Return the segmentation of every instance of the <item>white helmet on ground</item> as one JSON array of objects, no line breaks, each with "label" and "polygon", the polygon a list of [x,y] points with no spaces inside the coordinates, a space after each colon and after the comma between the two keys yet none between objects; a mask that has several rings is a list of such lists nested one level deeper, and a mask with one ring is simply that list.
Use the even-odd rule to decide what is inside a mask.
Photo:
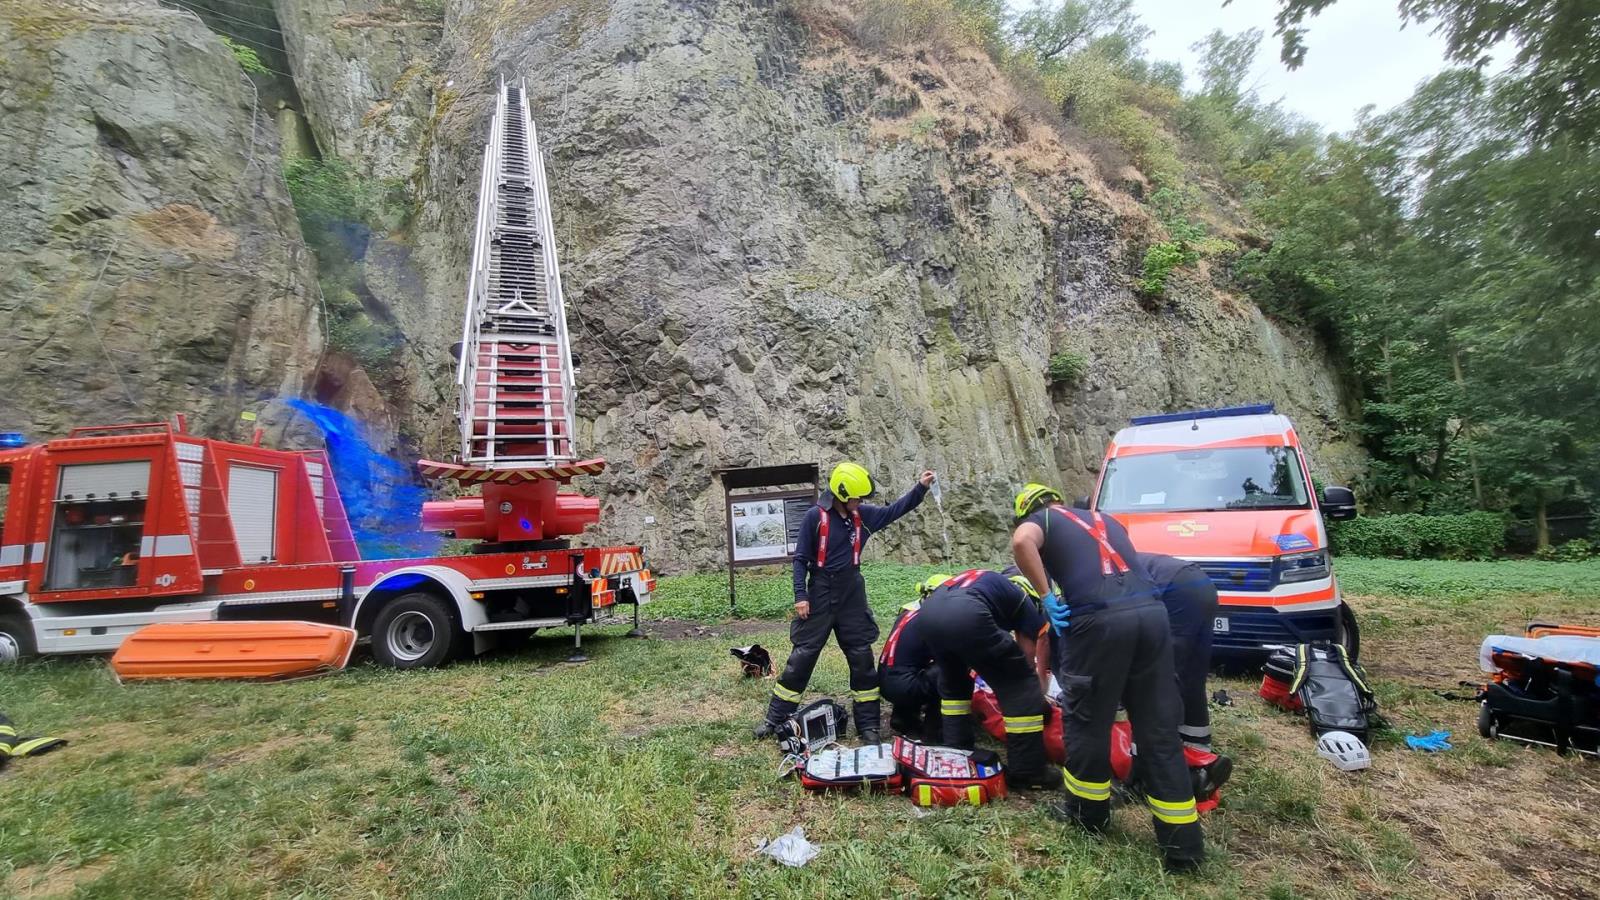
[{"label": "white helmet on ground", "polygon": [[1367,748],[1360,739],[1347,732],[1341,731],[1328,731],[1317,738],[1317,749],[1318,755],[1330,761],[1339,770],[1348,772],[1366,769],[1371,766],[1371,757]]}]

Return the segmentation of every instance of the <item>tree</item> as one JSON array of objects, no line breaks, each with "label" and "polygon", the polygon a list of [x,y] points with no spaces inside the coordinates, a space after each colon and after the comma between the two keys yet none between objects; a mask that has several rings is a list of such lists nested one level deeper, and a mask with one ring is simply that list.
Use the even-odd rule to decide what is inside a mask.
[{"label": "tree", "polygon": [[1246,88],[1246,80],[1255,61],[1264,34],[1258,29],[1249,29],[1231,37],[1219,29],[1215,29],[1203,39],[1190,46],[1200,57],[1201,95],[1215,101],[1231,112],[1243,102],[1254,97],[1254,91]]},{"label": "tree", "polygon": [[1035,0],[1034,6],[1019,16],[1013,27],[1013,36],[1019,48],[1042,63],[1056,61],[1072,53],[1085,50],[1097,42],[1114,57],[1130,58],[1137,55],[1138,49],[1152,32],[1140,24],[1132,9],[1133,0],[1061,0],[1057,6],[1049,0]]},{"label": "tree", "polygon": [[[1518,118],[1527,134],[1542,142],[1560,134],[1582,148],[1600,142],[1600,5],[1591,0],[1399,0],[1399,10],[1406,23],[1434,24],[1434,31],[1445,36],[1450,60],[1482,71],[1493,51],[1506,40],[1516,47],[1509,71],[1527,88],[1518,99]],[[1275,33],[1282,38],[1281,60],[1292,69],[1304,63],[1307,22],[1337,0],[1280,0]]]}]

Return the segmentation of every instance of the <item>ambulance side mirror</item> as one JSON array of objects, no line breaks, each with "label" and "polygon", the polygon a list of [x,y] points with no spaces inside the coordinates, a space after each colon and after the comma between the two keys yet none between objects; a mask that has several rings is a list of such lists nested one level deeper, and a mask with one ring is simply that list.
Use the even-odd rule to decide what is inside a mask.
[{"label": "ambulance side mirror", "polygon": [[1336,521],[1354,519],[1357,515],[1356,501],[1352,490],[1346,487],[1338,486],[1328,486],[1323,489],[1321,501],[1322,512],[1327,519]]},{"label": "ambulance side mirror", "polygon": [[1085,495],[1077,497],[1072,501],[1072,508],[1087,510],[1090,508],[1089,497]]}]

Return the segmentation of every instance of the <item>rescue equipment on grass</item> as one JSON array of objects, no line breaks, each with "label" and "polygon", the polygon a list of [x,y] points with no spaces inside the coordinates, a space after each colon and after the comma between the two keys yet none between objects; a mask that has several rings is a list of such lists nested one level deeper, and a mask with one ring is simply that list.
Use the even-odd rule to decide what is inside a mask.
[{"label": "rescue equipment on grass", "polygon": [[893,755],[906,774],[906,790],[913,804],[920,807],[969,805],[978,806],[1008,795],[999,755],[989,750],[968,750],[928,745],[898,737],[893,743]]},{"label": "rescue equipment on grass", "polygon": [[753,644],[746,647],[730,648],[730,654],[739,660],[743,674],[747,677],[765,677],[773,674],[773,663],[770,653],[758,644]]},{"label": "rescue equipment on grass", "polygon": [[857,748],[834,746],[811,753],[796,770],[804,788],[813,791],[846,790],[895,791],[901,790],[903,779],[891,744],[881,743]]},{"label": "rescue equipment on grass", "polygon": [[1356,736],[1344,731],[1333,730],[1321,734],[1317,740],[1317,749],[1318,755],[1334,764],[1341,771],[1359,771],[1370,767],[1371,763],[1370,753],[1364,743]]},{"label": "rescue equipment on grass", "polygon": [[309,677],[345,668],[358,636],[353,628],[295,621],[209,621],[205,622],[159,623],[141,628],[126,639],[111,659],[111,668],[119,680],[206,679],[282,680]]},{"label": "rescue equipment on grass", "polygon": [[788,756],[803,757],[837,743],[844,734],[847,727],[846,711],[844,706],[829,698],[819,698],[797,709],[791,717],[778,725],[774,732],[779,748]]},{"label": "rescue equipment on grass", "polygon": [[1507,739],[1556,749],[1560,753],[1577,752],[1588,755],[1600,755],[1600,627],[1531,623],[1523,636],[1489,635],[1480,647],[1480,666],[1492,679],[1480,687],[1478,727],[1483,738]]},{"label": "rescue equipment on grass", "polygon": [[1379,719],[1375,698],[1362,668],[1351,660],[1343,646],[1323,642],[1296,645],[1292,650],[1280,647],[1271,654],[1265,667],[1261,693],[1264,698],[1283,708],[1295,711],[1303,709],[1314,734],[1319,735],[1332,731],[1346,732],[1365,742]]}]

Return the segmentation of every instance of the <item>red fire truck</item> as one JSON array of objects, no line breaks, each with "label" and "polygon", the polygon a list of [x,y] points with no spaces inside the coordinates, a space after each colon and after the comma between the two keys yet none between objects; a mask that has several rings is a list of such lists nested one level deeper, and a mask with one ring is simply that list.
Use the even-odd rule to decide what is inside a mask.
[{"label": "red fire truck", "polygon": [[[638,546],[560,549],[558,540],[484,543],[479,549],[521,545],[524,549],[435,558],[361,560],[327,459],[322,451],[287,451],[195,437],[168,423],[76,429],[64,438],[30,446],[0,435],[0,660],[39,654],[113,651],[131,633],[149,623],[219,619],[301,619],[349,624],[371,640],[378,661],[403,668],[439,665],[455,656],[488,648],[496,632],[575,626],[612,620],[618,604],[645,603],[654,584]],[[424,515],[439,516],[462,501],[448,501]]]},{"label": "red fire truck", "polygon": [[617,604],[633,604],[635,622],[654,585],[639,546],[571,548],[566,539],[599,520],[599,501],[559,489],[574,477],[601,472],[605,462],[575,456],[574,379],[543,163],[523,87],[502,83],[484,157],[473,258],[457,373],[461,451],[455,463],[420,461],[423,476],[453,480],[477,494],[423,504],[421,528],[480,542],[470,556],[362,561],[327,455],[211,440],[187,434],[182,421],[76,429],[63,438],[32,446],[15,433],[0,437],[0,658],[114,650],[134,631],[150,623],[218,619],[294,618],[339,622],[370,638],[378,661],[402,668],[438,665],[459,653],[485,650],[495,633],[572,625],[579,658],[582,625],[613,620]]}]

